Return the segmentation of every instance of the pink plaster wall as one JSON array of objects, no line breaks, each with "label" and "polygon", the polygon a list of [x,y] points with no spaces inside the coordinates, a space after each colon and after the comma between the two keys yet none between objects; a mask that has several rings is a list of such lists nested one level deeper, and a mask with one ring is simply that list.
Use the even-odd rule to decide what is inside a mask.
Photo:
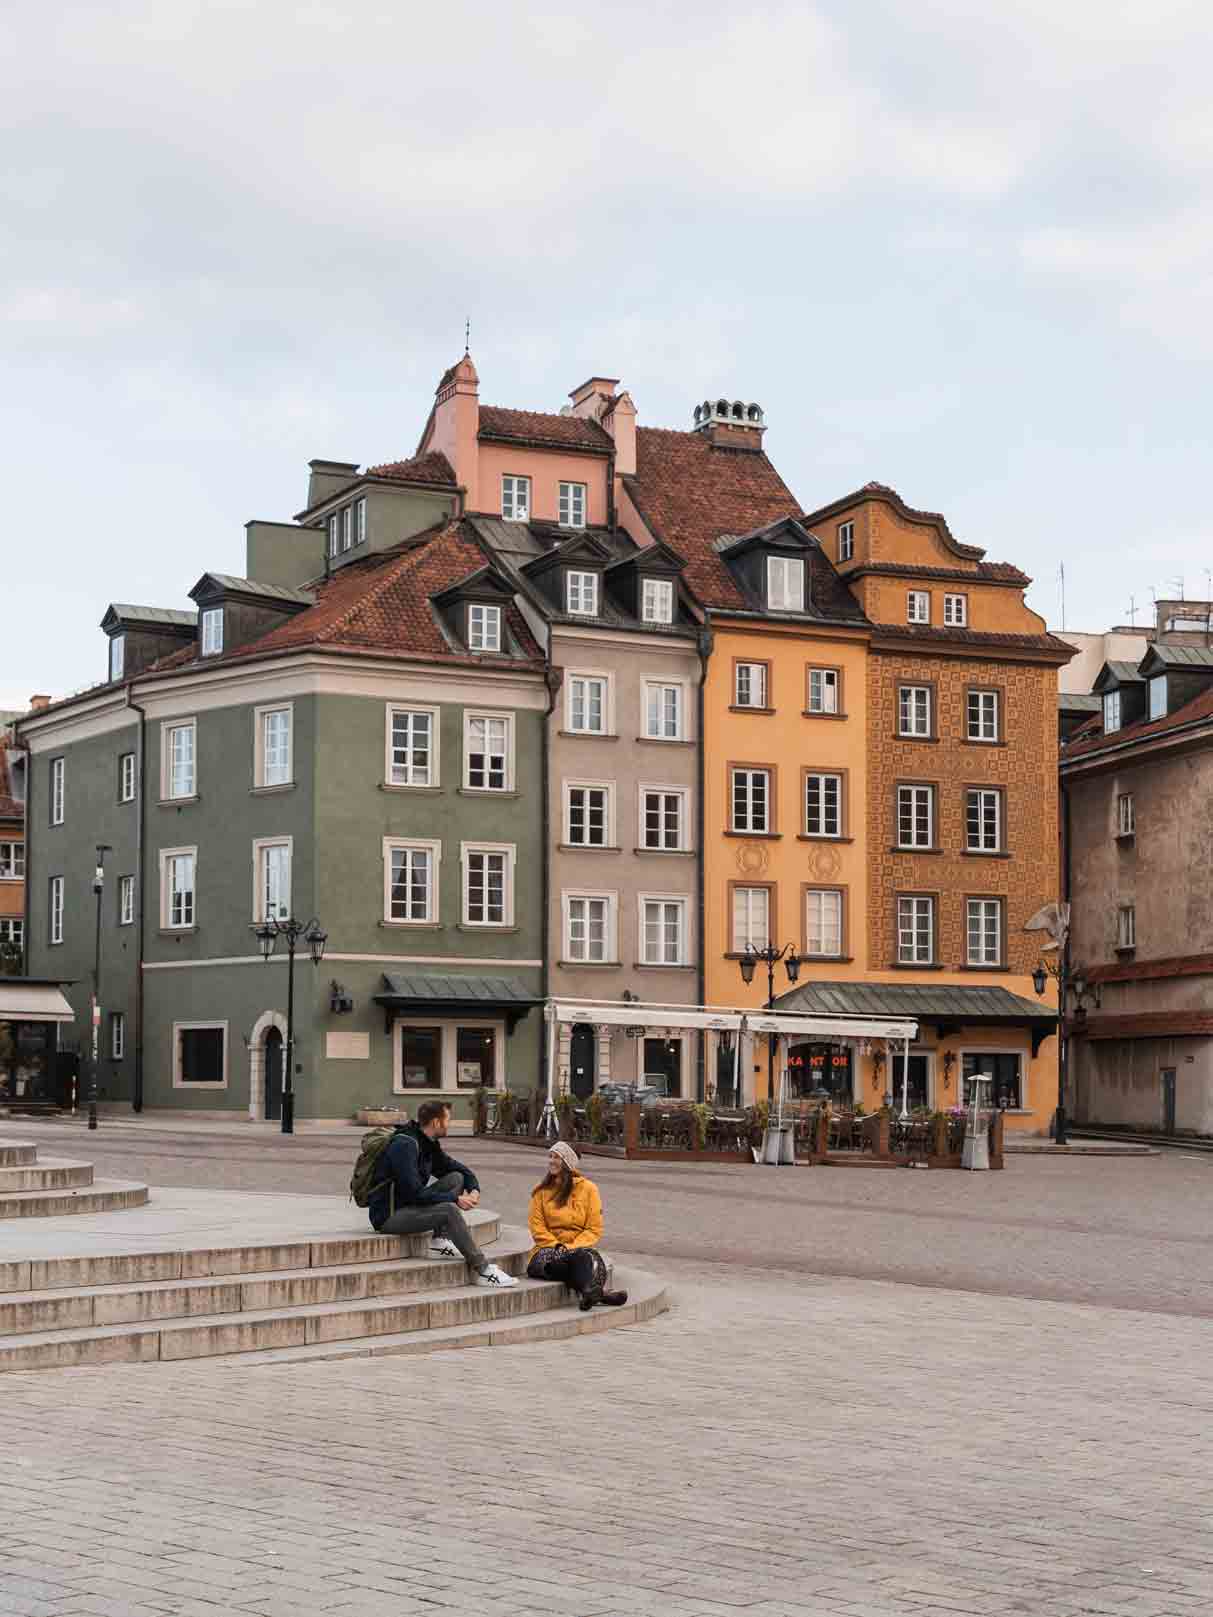
[{"label": "pink plaster wall", "polygon": [[503,473],[531,477],[532,516],[541,520],[558,521],[558,485],[561,480],[587,484],[587,522],[604,526],[607,520],[607,475],[609,462],[606,457],[537,449],[522,445],[480,443],[476,504],[469,495],[468,509],[500,516],[500,480]]}]

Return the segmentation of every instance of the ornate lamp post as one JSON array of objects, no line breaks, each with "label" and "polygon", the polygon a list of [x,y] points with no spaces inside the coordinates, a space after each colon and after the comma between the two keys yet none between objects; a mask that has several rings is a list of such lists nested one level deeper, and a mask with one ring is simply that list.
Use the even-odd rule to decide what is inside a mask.
[{"label": "ornate lamp post", "polygon": [[[753,982],[757,965],[762,961],[766,964],[768,980],[767,1010],[774,1010],[774,991],[775,967],[782,959],[790,983],[797,983],[801,962],[792,943],[777,949],[769,944],[760,949],[750,943],[738,962],[743,981],[748,986]],[[768,1105],[773,1106],[775,1102],[774,1067],[776,1034],[768,1034]],[[740,1092],[736,1098],[740,1105]]]},{"label": "ornate lamp post", "polygon": [[314,916],[307,924],[291,918],[284,920],[269,918],[255,930],[264,961],[268,962],[275,952],[277,940],[281,935],[286,941],[288,964],[288,999],[285,1061],[281,1113],[281,1132],[288,1135],[294,1133],[294,1092],[293,1088],[294,1056],[293,1003],[295,953],[300,936],[308,946],[314,968],[323,960],[327,936]]},{"label": "ornate lamp post", "polygon": [[98,1123],[97,1109],[99,1090],[99,1039],[101,1014],[99,984],[101,953],[101,940],[102,900],[104,884],[104,858],[112,845],[98,844],[96,848],[96,863],[93,887],[95,898],[95,948],[91,1010],[91,1055],[88,1106],[88,1130],[96,1130]]},{"label": "ornate lamp post", "polygon": [[1058,1094],[1054,1125],[1054,1140],[1057,1145],[1068,1144],[1068,1128],[1066,1108],[1069,1056],[1069,1038],[1066,1028],[1067,1000],[1072,999],[1075,1016],[1085,1016],[1089,1003],[1100,1009],[1101,996],[1098,984],[1090,986],[1083,966],[1070,966],[1068,931],[1056,958],[1042,957],[1031,978],[1037,996],[1043,996],[1049,977],[1058,982],[1059,1038]]}]

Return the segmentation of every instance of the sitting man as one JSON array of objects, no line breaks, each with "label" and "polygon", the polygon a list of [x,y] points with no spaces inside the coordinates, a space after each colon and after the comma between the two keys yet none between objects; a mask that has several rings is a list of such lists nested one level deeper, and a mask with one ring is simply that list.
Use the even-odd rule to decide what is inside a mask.
[{"label": "sitting man", "polygon": [[429,1257],[448,1259],[462,1256],[473,1270],[475,1284],[511,1288],[519,1281],[488,1260],[476,1244],[463,1214],[480,1203],[479,1182],[470,1169],[447,1155],[438,1142],[449,1132],[450,1104],[440,1100],[428,1100],[419,1106],[416,1120],[398,1128],[379,1159],[380,1178],[372,1191],[368,1207],[371,1224],[378,1233],[407,1235],[432,1231]]}]

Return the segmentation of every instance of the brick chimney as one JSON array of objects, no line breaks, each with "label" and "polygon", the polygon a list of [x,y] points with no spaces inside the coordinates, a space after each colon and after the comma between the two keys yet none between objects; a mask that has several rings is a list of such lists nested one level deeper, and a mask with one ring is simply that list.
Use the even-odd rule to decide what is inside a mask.
[{"label": "brick chimney", "polygon": [[568,394],[572,403],[569,413],[575,416],[601,420],[614,398],[619,379],[592,376]]},{"label": "brick chimney", "polygon": [[708,437],[713,447],[754,452],[761,450],[765,426],[763,412],[758,404],[720,398],[714,401],[708,399],[694,408],[694,430]]},{"label": "brick chimney", "polygon": [[49,707],[52,699],[49,695],[39,694],[35,694],[29,700],[29,708],[31,712],[40,711]]}]

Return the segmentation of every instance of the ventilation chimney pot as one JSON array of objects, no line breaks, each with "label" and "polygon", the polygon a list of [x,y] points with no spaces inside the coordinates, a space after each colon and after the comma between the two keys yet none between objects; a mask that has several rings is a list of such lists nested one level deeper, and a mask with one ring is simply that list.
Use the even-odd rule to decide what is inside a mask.
[{"label": "ventilation chimney pot", "polygon": [[731,400],[721,397],[715,400],[707,399],[694,408],[694,430],[707,436],[714,447],[755,451],[761,449],[762,436],[766,430],[763,409],[756,403]]}]

